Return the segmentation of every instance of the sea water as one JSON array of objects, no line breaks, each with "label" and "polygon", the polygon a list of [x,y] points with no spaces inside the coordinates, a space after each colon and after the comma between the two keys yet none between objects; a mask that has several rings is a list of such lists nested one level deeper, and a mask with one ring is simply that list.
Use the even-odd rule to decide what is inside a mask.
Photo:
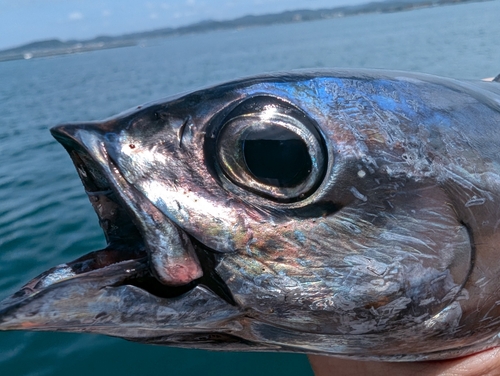
[{"label": "sea water", "polygon": [[[181,92],[247,75],[300,68],[324,68],[331,67],[395,69],[424,72],[458,78],[477,79],[500,74],[499,22],[500,0],[431,8],[390,14],[373,14],[319,21],[230,30],[143,41],[139,46],[38,59],[0,63],[0,298],[4,298],[30,279],[53,266],[73,259],[104,246],[104,238],[72,163],[63,148],[49,135],[48,128],[59,123],[102,119],[137,105]],[[92,375],[97,376],[128,375],[312,375],[306,357],[298,354],[222,353],[142,345],[102,336],[87,334],[0,332],[0,375]]]}]

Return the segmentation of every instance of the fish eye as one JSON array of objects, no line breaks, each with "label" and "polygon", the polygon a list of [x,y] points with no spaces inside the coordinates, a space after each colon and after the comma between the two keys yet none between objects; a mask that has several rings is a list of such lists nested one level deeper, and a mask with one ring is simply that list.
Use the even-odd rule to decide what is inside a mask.
[{"label": "fish eye", "polygon": [[326,149],[323,139],[311,120],[298,110],[284,104],[277,105],[275,100],[259,97],[257,100],[253,99],[251,105],[244,102],[225,119],[217,137],[216,148],[218,161],[222,171],[234,184],[272,200],[280,202],[295,202],[303,199],[312,194],[322,181],[326,166]]},{"label": "fish eye", "polygon": [[312,170],[312,162],[305,141],[297,134],[285,128],[277,126],[268,126],[261,129],[254,127],[246,132],[245,136],[240,139],[244,160],[249,171],[257,181],[273,186],[291,188],[304,181]]}]

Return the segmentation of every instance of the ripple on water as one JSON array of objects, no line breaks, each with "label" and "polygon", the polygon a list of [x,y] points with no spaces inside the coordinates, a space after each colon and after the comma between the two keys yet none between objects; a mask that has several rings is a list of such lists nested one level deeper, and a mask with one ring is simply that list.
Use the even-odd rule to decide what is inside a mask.
[{"label": "ripple on water", "polygon": [[[102,119],[139,104],[217,82],[266,71],[321,67],[383,68],[420,71],[454,77],[480,78],[499,74],[500,50],[498,46],[500,1],[426,9],[418,11],[374,15],[209,33],[150,41],[145,48],[133,47],[51,58],[0,63],[0,293],[1,297],[49,267],[77,257],[103,245],[103,237],[95,216],[67,154],[50,136],[47,128],[61,123]],[[198,374],[211,375],[311,375],[305,357],[286,354],[223,354],[145,346],[97,336],[54,333],[15,333],[0,333],[0,375],[92,375],[96,376],[172,374],[178,376]]]}]

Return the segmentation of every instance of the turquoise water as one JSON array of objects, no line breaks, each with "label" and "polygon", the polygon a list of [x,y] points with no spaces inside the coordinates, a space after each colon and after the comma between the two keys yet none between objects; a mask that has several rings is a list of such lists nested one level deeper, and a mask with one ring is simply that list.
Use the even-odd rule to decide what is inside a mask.
[{"label": "turquoise water", "polygon": [[[499,24],[500,1],[425,9],[403,13],[367,15],[349,18],[192,35],[162,40],[145,41],[142,46],[41,59],[0,63],[0,297],[5,297],[31,278],[54,265],[68,261],[104,245],[102,233],[75,171],[63,148],[51,138],[47,128],[62,122],[102,119],[139,104],[184,91],[245,75],[298,68],[331,67],[361,67],[411,70],[461,78],[481,78],[500,74]],[[142,345],[100,336],[57,333],[13,333],[0,333],[0,375],[190,375],[202,373],[206,375],[312,375],[305,356],[285,354],[218,353]]]}]

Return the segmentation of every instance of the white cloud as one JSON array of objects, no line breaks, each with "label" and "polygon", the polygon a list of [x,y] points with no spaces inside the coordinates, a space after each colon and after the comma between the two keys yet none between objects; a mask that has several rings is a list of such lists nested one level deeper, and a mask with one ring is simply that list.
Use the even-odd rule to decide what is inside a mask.
[{"label": "white cloud", "polygon": [[84,17],[83,13],[79,12],[80,11],[76,11],[71,13],[68,15],[69,20],[76,21],[83,19]]},{"label": "white cloud", "polygon": [[111,11],[109,10],[103,10],[101,13],[101,14],[103,17],[107,17],[111,15]]},{"label": "white cloud", "polygon": [[158,18],[158,14],[156,13],[152,13],[148,16],[152,19],[156,19]]}]

